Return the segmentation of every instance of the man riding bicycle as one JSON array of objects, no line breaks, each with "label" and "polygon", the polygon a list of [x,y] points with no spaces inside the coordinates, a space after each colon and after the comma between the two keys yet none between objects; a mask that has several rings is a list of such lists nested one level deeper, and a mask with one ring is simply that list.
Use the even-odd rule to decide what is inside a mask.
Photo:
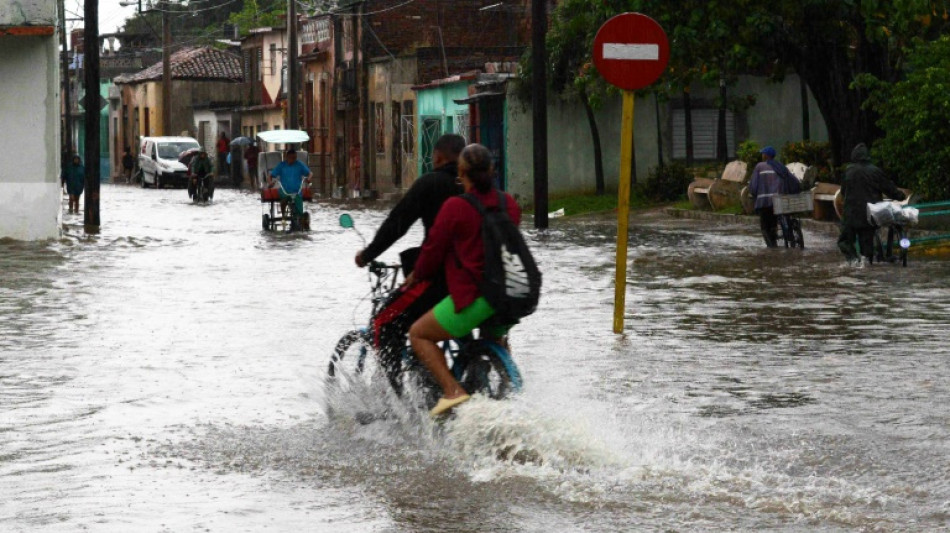
[{"label": "man riding bicycle", "polygon": [[[406,194],[392,210],[380,227],[371,243],[356,255],[355,262],[360,269],[373,261],[403,236],[416,221],[421,219],[427,236],[443,203],[450,198],[462,194],[462,188],[457,182],[458,169],[457,162],[459,155],[465,147],[465,141],[461,136],[451,134],[440,137],[434,145],[432,154],[434,170],[417,179]],[[398,293],[374,319],[374,330],[375,343],[382,355],[381,359],[391,376],[399,371],[399,359],[409,326],[449,293],[443,273],[439,273],[426,283],[421,283]],[[408,275],[412,269],[420,249],[416,247],[403,251],[400,256],[404,271]]]},{"label": "man riding bicycle", "polygon": [[309,181],[312,175],[308,167],[297,159],[296,151],[291,147],[285,151],[285,160],[279,163],[270,173],[267,184],[268,187],[274,187],[276,177],[278,184],[278,192],[282,205],[292,201],[295,219],[299,219],[304,213],[302,190],[303,185],[309,186]]},{"label": "man riding bicycle", "polygon": [[191,175],[191,181],[189,184],[189,196],[193,197],[198,194],[199,188],[199,180],[208,194],[209,198],[213,197],[213,183],[212,176],[213,170],[212,163],[206,151],[202,150],[192,159],[189,170]]}]

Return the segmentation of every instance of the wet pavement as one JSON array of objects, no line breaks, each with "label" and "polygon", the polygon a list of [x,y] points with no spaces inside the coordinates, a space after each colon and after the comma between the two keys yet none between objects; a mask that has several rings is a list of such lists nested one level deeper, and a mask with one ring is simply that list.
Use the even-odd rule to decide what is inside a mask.
[{"label": "wet pavement", "polygon": [[[532,243],[546,278],[542,307],[513,331],[512,346],[527,385],[522,396],[506,402],[474,400],[441,428],[407,407],[398,418],[360,425],[353,415],[368,405],[397,408],[381,388],[330,398],[322,387],[327,360],[338,337],[367,318],[367,274],[351,265],[360,238],[335,226],[339,208],[311,205],[313,232],[294,235],[263,233],[256,196],[220,189],[212,206],[191,205],[184,191],[103,186],[102,234],[85,236],[79,215],[65,215],[66,235],[42,245],[0,241],[0,531],[606,531],[627,530],[930,531],[950,528],[950,348],[950,269],[945,262],[913,258],[910,267],[848,268],[836,253],[832,237],[806,232],[806,251],[764,250],[754,228],[670,219],[657,213],[636,216],[632,224],[626,336],[612,335],[613,223],[603,218],[561,219]],[[352,210],[357,226],[370,236],[384,213]]]}]

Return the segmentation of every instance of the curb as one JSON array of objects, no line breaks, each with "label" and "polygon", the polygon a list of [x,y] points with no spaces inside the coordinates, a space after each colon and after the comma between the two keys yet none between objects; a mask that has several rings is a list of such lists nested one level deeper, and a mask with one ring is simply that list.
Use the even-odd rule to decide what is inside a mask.
[{"label": "curb", "polygon": [[[751,215],[741,215],[708,211],[691,210],[676,208],[665,208],[664,211],[668,216],[675,218],[716,222],[723,224],[734,224],[758,227],[759,223],[758,217]],[[837,237],[840,233],[840,229],[837,222],[818,221],[811,219],[801,218],[802,227],[816,233],[823,233]]]}]

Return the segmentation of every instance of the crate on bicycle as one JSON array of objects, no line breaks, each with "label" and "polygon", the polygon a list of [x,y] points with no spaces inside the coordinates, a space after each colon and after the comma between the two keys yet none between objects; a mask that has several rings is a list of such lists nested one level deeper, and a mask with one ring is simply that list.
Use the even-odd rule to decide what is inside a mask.
[{"label": "crate on bicycle", "polygon": [[780,194],[773,197],[773,210],[776,215],[812,212],[814,203],[813,194],[810,190],[797,194]]}]

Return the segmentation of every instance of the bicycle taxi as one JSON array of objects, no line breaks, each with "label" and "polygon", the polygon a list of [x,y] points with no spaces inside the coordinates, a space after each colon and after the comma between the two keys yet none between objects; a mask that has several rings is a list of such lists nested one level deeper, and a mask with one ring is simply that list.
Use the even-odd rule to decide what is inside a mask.
[{"label": "bicycle taxi", "polygon": [[[251,178],[260,189],[262,209],[262,226],[265,231],[291,231],[302,230],[306,231],[310,229],[310,213],[304,208],[303,214],[298,217],[294,212],[291,204],[298,194],[306,202],[311,202],[313,197],[312,190],[303,182],[297,191],[287,191],[277,179],[272,187],[266,186],[271,172],[283,159],[283,151],[275,151],[261,152],[258,157],[258,175]],[[271,144],[283,144],[285,148],[309,141],[309,136],[306,132],[298,130],[275,130],[258,132],[258,137],[261,141]],[[308,153],[298,150],[297,155],[299,161],[306,162]],[[285,194],[281,200],[281,192]]]}]

